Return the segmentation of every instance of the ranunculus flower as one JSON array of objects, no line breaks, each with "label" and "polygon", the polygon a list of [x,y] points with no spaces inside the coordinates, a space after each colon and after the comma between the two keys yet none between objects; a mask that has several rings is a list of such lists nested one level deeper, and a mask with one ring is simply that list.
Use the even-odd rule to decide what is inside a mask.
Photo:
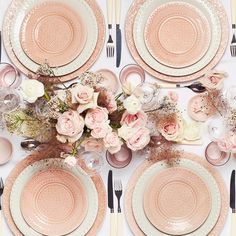
[{"label": "ranunculus flower", "polygon": [[99,125],[94,127],[91,132],[92,137],[93,137],[97,139],[104,138],[110,131],[111,133],[112,128],[108,125],[110,124],[105,123],[103,124],[99,124]]},{"label": "ranunculus flower", "polygon": [[164,137],[169,141],[179,141],[183,139],[184,125],[184,121],[179,118],[173,118],[169,120],[168,119],[163,121],[158,124],[158,129],[159,131],[162,135]]},{"label": "ranunculus flower", "polygon": [[144,127],[138,129],[133,136],[132,136],[126,141],[127,147],[128,147],[132,150],[135,151],[143,149],[150,141],[150,132],[148,128]]},{"label": "ranunculus flower", "polygon": [[224,79],[227,77],[227,74],[223,72],[211,71],[203,77],[200,81],[207,89],[212,90],[220,90],[222,88]]},{"label": "ranunculus flower", "polygon": [[123,143],[122,142],[118,136],[119,135],[115,132],[111,132],[106,135],[106,137],[102,140],[104,141],[104,145],[111,154],[118,153],[116,152],[120,151],[121,147]]},{"label": "ranunculus flower", "polygon": [[70,111],[65,112],[61,115],[59,117],[56,125],[56,129],[58,133],[57,138],[60,142],[64,143],[67,142],[67,141],[72,143],[76,141],[82,136],[84,128],[84,120],[82,116],[81,117],[77,111],[70,110]]},{"label": "ranunculus flower", "polygon": [[142,111],[140,111],[133,115],[129,114],[126,110],[123,114],[122,117],[120,124],[121,122],[121,125],[125,125],[124,124],[133,128],[137,128],[144,127],[146,125],[147,121],[147,116],[145,112],[141,110]]},{"label": "ranunculus flower", "polygon": [[40,81],[31,79],[25,79],[27,80],[23,80],[21,84],[21,93],[24,99],[25,100],[30,103],[34,103],[38,98],[43,96],[45,92],[44,89],[44,85]]},{"label": "ranunculus flower", "polygon": [[106,108],[98,107],[97,108],[88,110],[85,117],[85,122],[86,126],[90,129],[95,129],[93,128],[98,127],[104,124],[108,121],[108,112]]},{"label": "ranunculus flower", "polygon": [[98,104],[99,106],[104,107],[108,110],[109,113],[111,113],[117,110],[117,103],[115,99],[115,95],[111,92],[113,91],[109,91],[105,89],[99,89]]},{"label": "ranunculus flower", "polygon": [[72,98],[72,103],[86,104],[90,103],[93,99],[94,91],[92,88],[82,85],[78,83],[74,85],[70,90]]},{"label": "ranunculus flower", "polygon": [[92,137],[90,137],[86,138],[82,143],[81,146],[83,146],[85,150],[85,151],[94,152],[99,152],[103,151],[104,148],[103,141],[102,139],[96,139]]},{"label": "ranunculus flower", "polygon": [[137,97],[133,95],[132,95],[128,97],[123,101],[124,108],[127,110],[128,113],[133,115],[137,113],[137,112],[141,110],[141,103]]}]

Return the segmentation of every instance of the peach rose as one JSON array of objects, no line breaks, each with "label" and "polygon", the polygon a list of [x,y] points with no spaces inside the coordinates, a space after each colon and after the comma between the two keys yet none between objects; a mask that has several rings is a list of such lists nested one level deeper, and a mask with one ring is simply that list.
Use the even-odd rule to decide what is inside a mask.
[{"label": "peach rose", "polygon": [[111,132],[112,129],[111,128],[108,124],[104,123],[105,124],[99,124],[99,125],[94,127],[91,132],[92,137],[97,138],[95,139],[103,138],[110,132]]},{"label": "peach rose", "polygon": [[65,163],[70,166],[73,167],[77,164],[77,158],[76,160],[75,156],[71,155],[67,155],[65,158],[64,163]]},{"label": "peach rose", "polygon": [[119,135],[115,132],[111,132],[106,135],[106,137],[102,140],[104,141],[104,145],[111,154],[118,153],[116,152],[120,151],[121,147],[123,143],[122,142],[118,136]]},{"label": "peach rose", "polygon": [[94,90],[92,88],[82,85],[78,83],[74,85],[70,90],[72,98],[72,103],[86,104],[91,102],[93,100]]},{"label": "peach rose", "polygon": [[145,112],[141,110],[142,111],[140,111],[134,115],[130,114],[126,111],[123,113],[122,118],[120,123],[122,124],[120,125],[124,125],[124,124],[128,126],[133,128],[144,127],[146,125],[147,121],[147,116]]},{"label": "peach rose", "polygon": [[88,110],[85,117],[85,122],[86,126],[90,129],[94,129],[96,127],[102,126],[104,124],[108,121],[108,112],[106,108],[98,107],[97,108]]},{"label": "peach rose", "polygon": [[126,141],[127,147],[134,151],[140,150],[144,148],[150,141],[150,132],[148,128],[144,127],[141,128],[135,132],[135,134]]},{"label": "peach rose", "polygon": [[85,139],[81,145],[82,146],[84,147],[85,151],[96,152],[102,152],[104,148],[103,141],[102,139],[96,139],[92,137],[89,137]]},{"label": "peach rose", "polygon": [[165,138],[169,141],[178,141],[183,138],[182,137],[181,135],[183,134],[184,130],[184,124],[182,120],[177,118],[175,119],[173,119],[170,121],[163,122],[158,128],[159,131],[162,135]]},{"label": "peach rose", "polygon": [[57,138],[60,142],[64,143],[68,141],[68,142],[72,142],[72,143],[76,141],[82,136],[84,128],[84,120],[82,116],[80,116],[78,112],[70,110],[70,111],[65,112],[61,115],[59,117],[56,125],[56,129],[58,133]]}]

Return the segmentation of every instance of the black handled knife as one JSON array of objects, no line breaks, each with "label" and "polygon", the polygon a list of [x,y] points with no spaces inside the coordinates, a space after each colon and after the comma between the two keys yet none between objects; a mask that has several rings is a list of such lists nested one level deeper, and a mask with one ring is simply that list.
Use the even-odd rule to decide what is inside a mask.
[{"label": "black handled knife", "polygon": [[232,210],[232,213],[235,213],[235,170],[233,170],[231,174],[230,187],[230,206]]},{"label": "black handled knife", "polygon": [[115,10],[116,16],[116,67],[118,68],[120,65],[121,59],[122,43],[122,38],[120,26],[120,15],[121,7],[121,3],[120,1],[122,0],[115,0],[116,5],[115,3],[116,12]]},{"label": "black handled knife", "polygon": [[114,213],[114,207],[113,192],[113,175],[111,169],[108,174],[108,181],[107,185],[108,191],[108,207],[110,208],[110,212],[113,213]]}]

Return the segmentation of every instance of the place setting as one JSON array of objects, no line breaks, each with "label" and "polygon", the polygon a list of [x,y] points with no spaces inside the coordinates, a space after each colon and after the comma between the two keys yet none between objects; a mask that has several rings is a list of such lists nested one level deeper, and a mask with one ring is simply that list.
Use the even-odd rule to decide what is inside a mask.
[{"label": "place setting", "polygon": [[97,235],[122,236],[156,236],[171,235],[205,236],[236,235],[235,203],[236,113],[236,88],[232,64],[235,56],[236,2],[232,0],[228,9],[226,0],[131,0],[126,2],[118,0],[7,0],[0,4],[3,19],[0,34],[0,236],[93,236]]}]

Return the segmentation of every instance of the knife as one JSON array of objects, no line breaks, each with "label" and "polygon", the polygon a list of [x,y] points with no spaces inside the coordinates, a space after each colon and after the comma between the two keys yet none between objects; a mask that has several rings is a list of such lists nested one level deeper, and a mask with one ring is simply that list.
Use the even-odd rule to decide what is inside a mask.
[{"label": "knife", "polygon": [[120,25],[120,18],[121,4],[121,0],[115,0],[115,10],[116,26],[116,67],[118,68],[120,65],[121,59],[122,43],[122,39]]},{"label": "knife", "polygon": [[236,216],[235,212],[236,214],[235,203],[235,170],[233,170],[231,174],[230,187],[230,206],[232,210],[231,223],[231,236],[235,236],[236,234]]},{"label": "knife", "polygon": [[110,209],[110,236],[116,236],[116,217],[114,211],[114,207],[113,190],[113,174],[111,170],[110,170],[108,174],[108,181],[107,185],[108,191],[108,206]]}]

